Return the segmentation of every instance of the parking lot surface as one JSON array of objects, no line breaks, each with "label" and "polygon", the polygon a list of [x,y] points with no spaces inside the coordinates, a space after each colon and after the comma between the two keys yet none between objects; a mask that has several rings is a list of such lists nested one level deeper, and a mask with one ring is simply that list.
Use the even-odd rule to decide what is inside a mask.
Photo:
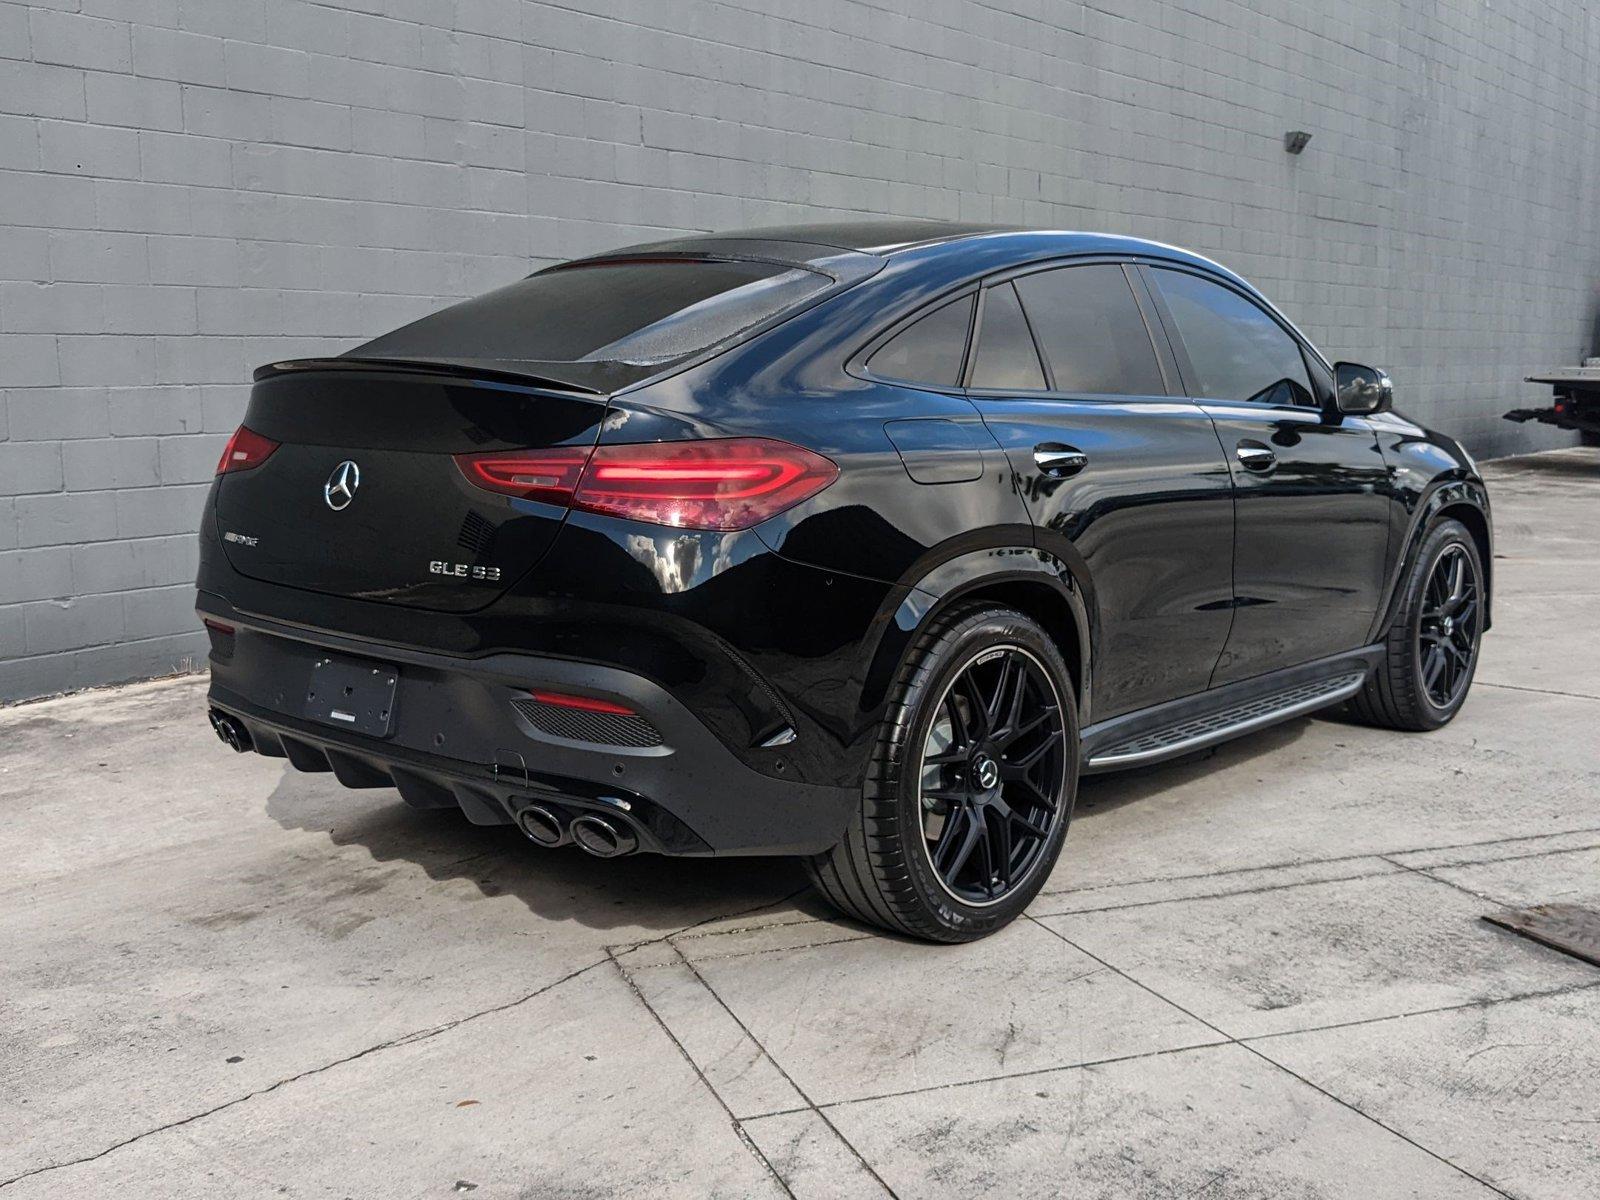
[{"label": "parking lot surface", "polygon": [[1486,465],[1497,523],[1494,620],[1472,696],[1456,722],[1434,735],[1382,733],[1332,715],[1300,720],[1177,765],[1086,781],[1061,864],[1026,919],[980,944],[942,948],[900,941],[833,918],[785,860],[598,860],[404,805],[392,791],[352,791],[274,760],[228,754],[206,725],[200,677],[131,686],[0,710],[0,1199],[73,1196],[338,1197],[868,1196],[1589,1197],[1600,1195],[1600,969],[1482,921],[1504,907],[1557,901],[1600,907],[1600,450],[1573,450]]}]

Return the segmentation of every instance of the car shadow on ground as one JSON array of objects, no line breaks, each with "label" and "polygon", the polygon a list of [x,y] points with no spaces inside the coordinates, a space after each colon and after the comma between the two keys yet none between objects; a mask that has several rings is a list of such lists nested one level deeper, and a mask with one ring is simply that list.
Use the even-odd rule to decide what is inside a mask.
[{"label": "car shadow on ground", "polygon": [[719,917],[743,913],[803,911],[820,915],[828,910],[809,892],[797,861],[774,857],[674,858],[646,854],[603,860],[570,846],[552,850],[533,845],[513,826],[476,826],[455,809],[420,810],[409,807],[390,789],[345,790],[329,776],[301,774],[286,765],[266,804],[267,815],[285,830],[321,835],[337,847],[359,847],[378,863],[410,863],[421,868],[432,882],[469,881],[483,897],[513,896],[542,919],[575,922],[594,929],[635,929],[660,934]]},{"label": "car shadow on ground", "polygon": [[[589,928],[667,933],[707,921],[740,914],[775,920],[803,916],[840,920],[837,913],[809,888],[798,860],[778,857],[686,858],[640,855],[602,861],[570,846],[550,851],[528,842],[513,826],[475,826],[456,809],[420,810],[409,807],[390,789],[348,790],[326,775],[301,774],[286,765],[266,804],[267,814],[283,829],[326,837],[335,847],[359,847],[377,864],[414,863],[434,882],[468,881],[483,898],[511,895],[544,920],[574,922]],[[1310,721],[1305,718],[1171,762],[1107,775],[1083,777],[1073,820],[1084,822],[1219,770],[1282,750],[1302,736]],[[341,869],[336,858],[323,865],[328,872]]]},{"label": "car shadow on ground", "polygon": [[1144,767],[1102,774],[1088,774],[1081,777],[1073,821],[1088,819],[1194,781],[1214,772],[1240,765],[1287,748],[1303,736],[1312,718],[1302,717],[1180,758]]}]

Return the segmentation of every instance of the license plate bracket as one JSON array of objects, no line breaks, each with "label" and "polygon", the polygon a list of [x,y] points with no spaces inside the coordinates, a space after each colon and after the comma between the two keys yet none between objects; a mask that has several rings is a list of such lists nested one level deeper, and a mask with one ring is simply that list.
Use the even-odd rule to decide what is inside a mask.
[{"label": "license plate bracket", "polygon": [[375,737],[387,736],[392,725],[398,669],[388,664],[322,653],[312,662],[302,715],[313,721]]}]

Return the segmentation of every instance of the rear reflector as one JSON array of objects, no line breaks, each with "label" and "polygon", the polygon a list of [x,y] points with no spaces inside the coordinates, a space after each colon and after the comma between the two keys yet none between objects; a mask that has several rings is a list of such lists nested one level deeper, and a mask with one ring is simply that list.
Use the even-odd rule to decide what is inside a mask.
[{"label": "rear reflector", "polygon": [[236,632],[235,627],[219,621],[208,618],[202,618],[203,624],[207,629],[216,633],[227,636],[233,636]]},{"label": "rear reflector", "polygon": [[837,478],[838,467],[820,454],[783,442],[755,437],[625,445],[603,445],[590,450],[570,448],[456,456],[463,474],[477,486],[504,494],[564,505],[580,510],[673,527],[726,531],[749,528],[820,492]]},{"label": "rear reflector", "polygon": [[637,715],[633,709],[616,703],[592,697],[539,690],[532,690],[529,694],[536,701],[558,707],[587,712],[630,716]]},{"label": "rear reflector", "polygon": [[278,443],[241,425],[230,438],[224,449],[216,469],[218,475],[257,467],[269,457],[278,447]]}]

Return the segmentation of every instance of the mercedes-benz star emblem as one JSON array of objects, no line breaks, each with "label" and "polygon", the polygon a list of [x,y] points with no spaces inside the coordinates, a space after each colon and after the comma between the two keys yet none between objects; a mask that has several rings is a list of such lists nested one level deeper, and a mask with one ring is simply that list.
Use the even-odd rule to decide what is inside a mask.
[{"label": "mercedes-benz star emblem", "polygon": [[344,509],[351,503],[360,484],[360,470],[357,463],[351,460],[346,460],[337,465],[324,486],[324,498],[329,508],[336,512]]},{"label": "mercedes-benz star emblem", "polygon": [[975,764],[974,772],[979,786],[985,789],[994,788],[999,783],[1000,775],[998,767],[994,760],[986,756],[981,756]]}]

